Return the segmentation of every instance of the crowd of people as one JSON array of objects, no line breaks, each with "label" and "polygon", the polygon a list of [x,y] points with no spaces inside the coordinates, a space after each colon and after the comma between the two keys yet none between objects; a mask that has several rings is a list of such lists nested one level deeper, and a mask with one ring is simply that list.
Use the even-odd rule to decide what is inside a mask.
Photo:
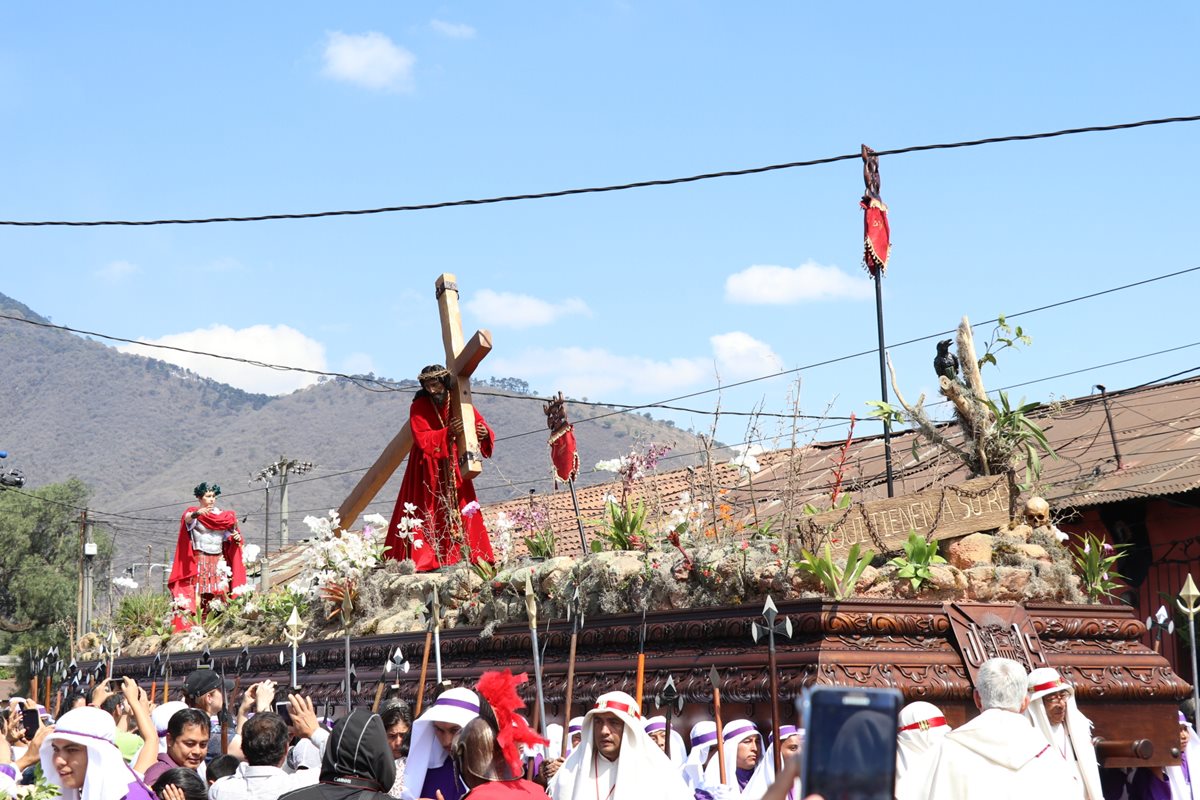
[{"label": "crowd of people", "polygon": [[[0,715],[0,791],[13,796],[22,784],[48,783],[68,800],[474,800],[549,798],[561,800],[800,800],[799,767],[805,732],[791,725],[780,725],[777,742],[748,719],[695,723],[686,739],[662,717],[644,718],[636,699],[620,691],[601,695],[587,714],[548,728],[545,740],[526,723],[516,687],[525,678],[505,672],[484,673],[474,688],[445,688],[415,721],[404,699],[385,697],[377,713],[356,709],[336,721],[320,720],[311,700],[298,693],[284,693],[270,680],[251,685],[226,714],[227,683],[212,669],[196,669],[183,682],[183,700],[156,705],[131,678],[99,683],[90,695],[67,696],[55,721],[42,708],[15,697]],[[1179,721],[1181,766],[1123,771],[1099,769],[1088,720],[1076,706],[1073,686],[1051,667],[1027,673],[1019,663],[1001,657],[984,663],[977,674],[974,698],[980,714],[954,730],[936,705],[912,702],[900,711],[894,754],[881,747],[878,759],[896,759],[896,800],[1049,799],[1060,800],[1196,800],[1191,779],[1200,775],[1200,739],[1181,712]],[[775,748],[784,766],[776,775]]]}]

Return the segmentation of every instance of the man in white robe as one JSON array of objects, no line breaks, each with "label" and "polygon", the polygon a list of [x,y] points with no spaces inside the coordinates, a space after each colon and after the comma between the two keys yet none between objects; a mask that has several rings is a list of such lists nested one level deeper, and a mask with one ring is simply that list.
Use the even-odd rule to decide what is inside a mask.
[{"label": "man in white robe", "polygon": [[901,709],[898,721],[897,748],[897,765],[895,793],[897,800],[922,800],[925,788],[929,781],[929,773],[933,765],[943,737],[952,730],[940,709],[931,703],[916,700]]},{"label": "man in white robe", "polygon": [[[648,718],[645,722],[644,729],[658,746],[666,752],[667,730],[667,724],[666,717],[661,715]],[[684,740],[677,730],[672,726],[670,733],[670,759],[677,768],[682,769],[687,756]]]},{"label": "man in white robe", "polygon": [[715,758],[710,761],[705,771],[703,790],[717,800],[732,800],[741,796],[759,762],[763,749],[762,738],[753,722],[746,719],[734,719],[724,725],[722,733],[723,742],[725,783],[721,783],[721,766]]},{"label": "man in white robe", "polygon": [[610,692],[600,696],[595,705],[584,718],[581,742],[556,772],[548,788],[549,795],[555,800],[640,800],[647,797],[656,800],[693,800],[693,795],[663,752],[644,731],[640,709],[634,698],[623,692]]},{"label": "man in white robe", "polygon": [[1060,753],[1053,749],[1022,714],[1029,703],[1025,668],[1011,659],[993,658],[985,662],[978,671],[974,699],[982,713],[944,737],[930,774],[930,784],[924,795],[929,800],[1030,800],[1034,798],[1064,798],[1072,796],[1074,785],[1072,772]]},{"label": "man in white robe", "polygon": [[[774,758],[775,742],[770,743],[742,792],[742,800],[761,800],[775,781]],[[779,726],[781,764],[785,765],[791,760],[797,758],[803,745],[804,730],[792,725],[783,725]],[[787,800],[795,800],[797,794],[789,788]]]},{"label": "man in white robe", "polygon": [[703,786],[705,769],[718,737],[715,723],[710,720],[703,720],[693,725],[690,732],[691,749],[681,771],[685,783],[694,790]]},{"label": "man in white robe", "polygon": [[1104,800],[1101,786],[1097,759],[1091,737],[1092,723],[1077,709],[1073,686],[1062,678],[1055,668],[1044,667],[1031,671],[1028,681],[1030,702],[1025,714],[1051,745],[1060,752],[1073,769],[1076,786],[1074,797],[1084,800]]}]

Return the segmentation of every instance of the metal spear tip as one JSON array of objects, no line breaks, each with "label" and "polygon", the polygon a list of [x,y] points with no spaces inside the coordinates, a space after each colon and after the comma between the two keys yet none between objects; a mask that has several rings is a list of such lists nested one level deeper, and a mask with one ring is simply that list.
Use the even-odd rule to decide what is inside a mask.
[{"label": "metal spear tip", "polygon": [[721,685],[720,678],[714,663],[710,668],[709,675],[710,683],[714,688],[719,689]]},{"label": "metal spear tip", "polygon": [[536,597],[533,590],[531,576],[531,572],[526,574],[525,596],[524,599],[528,615],[531,628],[536,626],[537,612]]},{"label": "metal spear tip", "polygon": [[773,625],[778,612],[778,610],[773,601],[772,597],[768,594],[763,609],[763,615],[766,619],[769,625]]},{"label": "metal spear tip", "polygon": [[1155,612],[1154,617],[1159,625],[1165,625],[1169,619],[1169,615],[1164,605],[1160,605],[1159,609]]},{"label": "metal spear tip", "polygon": [[1200,600],[1200,589],[1198,589],[1190,573],[1189,573],[1179,594],[1179,598],[1186,604],[1185,610],[1191,617],[1196,613],[1197,601]]}]

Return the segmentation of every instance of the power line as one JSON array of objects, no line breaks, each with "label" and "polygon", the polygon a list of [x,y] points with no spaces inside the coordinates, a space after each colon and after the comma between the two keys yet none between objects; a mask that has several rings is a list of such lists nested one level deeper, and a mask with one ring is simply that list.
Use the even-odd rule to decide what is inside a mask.
[{"label": "power line", "polygon": [[[738,177],[861,159],[861,151],[847,154],[801,161],[699,174],[683,177],[637,181],[628,183],[502,196],[363,209],[218,217],[139,220],[39,221],[2,220],[0,225],[24,227],[76,227],[176,225],[311,219],[330,217],[375,215],[389,213],[424,211],[456,207],[487,205],[675,185],[732,177]],[[886,156],[1014,142],[1030,141],[1089,133],[1105,132],[1176,123],[1200,121],[1200,115],[1153,119],[1108,125],[1073,128],[1041,133],[1012,135],[946,143],[929,144],[875,151],[878,156]]]},{"label": "power line", "polygon": [[[992,392],[1006,391],[1015,388],[1152,357],[1200,345],[1200,341],[1189,344],[1071,371],[1000,387]],[[173,503],[130,510],[122,513],[93,511],[91,513],[100,515],[121,517],[130,520],[167,523],[173,520],[129,516],[140,512],[179,507],[183,500]],[[551,478],[538,478],[476,487],[478,493],[522,486],[551,483]],[[1200,367],[1194,367],[1126,389],[1120,389],[1110,393],[1110,397],[1124,396],[1134,390],[1200,370]],[[316,475],[292,481],[293,485],[367,471],[369,465],[321,475]],[[809,434],[828,429],[845,427],[840,421],[797,430],[798,434]],[[700,454],[706,451],[705,450],[673,451],[662,460],[671,460]],[[768,442],[778,437],[764,435],[736,443],[741,445]],[[260,490],[253,488],[223,494],[223,496],[235,496],[253,493]],[[884,457],[880,454],[859,460],[860,465]],[[1095,402],[1099,397],[1093,398],[1079,398],[1080,403]],[[947,401],[928,404],[926,408],[944,405]],[[1123,433],[1132,432],[1133,428],[1117,431]],[[839,417],[827,417],[823,419],[843,419]],[[1060,455],[1065,451],[1059,449]]]},{"label": "power line", "polygon": [[[792,374],[877,353],[876,347],[866,350],[825,360],[807,365],[681,395],[658,402],[669,403]],[[1173,277],[1198,271],[1198,266],[1103,290],[1006,315],[1004,319],[1011,319],[1059,307]],[[950,329],[884,346],[890,350],[954,333],[955,329]],[[577,420],[579,422],[588,422],[625,412],[616,411]],[[498,438],[496,442],[534,434],[540,431],[535,430]],[[998,317],[975,324],[984,325],[1000,322]],[[647,405],[631,407],[635,409],[651,406]]]},{"label": "power line", "polygon": [[[0,319],[108,340],[225,360],[280,371],[288,371],[346,380],[363,389],[383,392],[410,391],[412,386],[375,378],[278,364],[174,346],[143,342],[123,337],[4,314],[0,314]],[[659,408],[714,415],[718,412],[676,408],[668,405],[678,401],[755,383],[877,353],[875,347],[807,365],[717,386],[646,404],[626,404],[568,400],[573,404],[618,409],[607,413],[579,419],[577,423],[594,421],[630,411]],[[1004,319],[1012,319],[1199,271],[1198,266],[1183,269],[1006,315]],[[887,345],[888,349],[902,347],[954,333],[953,328]],[[519,399],[546,402],[542,398],[477,390],[480,395],[515,397]],[[541,429],[500,437],[497,441],[533,435]],[[732,416],[753,416],[755,412],[719,412]],[[975,324],[984,325],[1000,322],[998,317]],[[826,419],[831,417],[799,415],[799,418]],[[382,388],[370,389],[364,383],[372,383]],[[792,414],[779,414],[786,419]]]}]

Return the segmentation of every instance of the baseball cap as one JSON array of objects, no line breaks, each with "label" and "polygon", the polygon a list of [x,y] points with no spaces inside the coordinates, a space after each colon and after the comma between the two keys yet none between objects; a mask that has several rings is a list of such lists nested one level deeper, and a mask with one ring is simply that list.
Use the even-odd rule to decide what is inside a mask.
[{"label": "baseball cap", "polygon": [[187,697],[196,697],[222,687],[222,681],[220,676],[213,668],[199,668],[188,674],[184,682],[184,691]]}]

